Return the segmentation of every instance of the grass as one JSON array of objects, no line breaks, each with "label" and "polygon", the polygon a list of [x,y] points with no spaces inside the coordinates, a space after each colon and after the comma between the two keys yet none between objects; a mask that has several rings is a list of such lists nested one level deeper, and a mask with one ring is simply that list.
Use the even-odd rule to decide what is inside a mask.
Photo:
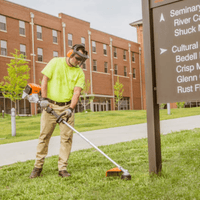
[{"label": "grass", "polygon": [[[96,112],[80,113],[76,113],[75,118],[75,128],[80,132],[95,130],[114,127],[124,126],[138,124],[142,123],[146,123],[146,110],[128,110],[126,111],[118,111]],[[14,142],[25,141],[38,138],[40,130],[40,115],[29,117],[16,117],[16,136],[12,138],[11,129],[11,122],[10,115],[5,115],[5,119],[0,116],[0,144],[12,143]],[[160,120],[163,120],[176,118],[197,115],[199,115],[200,111],[200,107],[196,107],[194,108],[171,109],[171,115],[167,115],[167,110],[160,110]],[[59,135],[59,126],[57,125],[55,130],[53,136]]]},{"label": "grass", "polygon": [[143,139],[107,146],[100,147],[103,151],[126,169],[128,169],[132,177],[131,181],[122,180],[118,177],[113,177],[105,178],[105,171],[114,167],[109,161],[94,149],[84,150],[76,152],[72,152],[69,161],[68,170],[73,176],[66,178],[58,178],[57,166],[58,156],[54,156],[46,159],[42,174],[44,176],[34,179],[28,179],[34,165],[34,161],[28,161],[24,163],[18,163],[0,168],[0,199],[5,200],[10,199],[15,200],[21,200],[50,199],[57,200],[61,199],[78,200],[103,200],[107,199],[118,200],[130,199],[139,200],[153,199],[158,200],[183,200],[200,199],[200,195],[199,191],[200,185],[200,166],[199,157],[200,147],[199,143],[200,137],[200,129],[193,129],[195,130],[177,132],[166,135],[161,135],[162,153],[162,161],[163,167],[160,176],[154,175],[149,176],[148,169],[148,154],[147,139]]}]

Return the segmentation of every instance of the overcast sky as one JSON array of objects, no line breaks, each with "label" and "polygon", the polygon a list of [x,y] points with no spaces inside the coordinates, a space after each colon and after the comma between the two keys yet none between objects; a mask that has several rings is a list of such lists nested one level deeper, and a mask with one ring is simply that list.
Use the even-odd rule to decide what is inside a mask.
[{"label": "overcast sky", "polygon": [[136,28],[130,26],[129,24],[135,21],[142,19],[141,0],[9,0],[9,1],[43,12],[59,17],[58,16],[59,13],[64,13],[71,16],[90,22],[90,27],[125,39],[137,42]]}]

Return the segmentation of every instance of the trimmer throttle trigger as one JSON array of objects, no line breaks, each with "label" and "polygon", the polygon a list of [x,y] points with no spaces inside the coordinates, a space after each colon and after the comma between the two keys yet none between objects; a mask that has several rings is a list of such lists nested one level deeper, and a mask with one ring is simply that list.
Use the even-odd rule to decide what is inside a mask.
[{"label": "trimmer throttle trigger", "polygon": [[66,113],[65,112],[63,113],[62,114],[58,116],[56,121],[57,123],[61,123],[64,119],[61,117],[64,116]]}]

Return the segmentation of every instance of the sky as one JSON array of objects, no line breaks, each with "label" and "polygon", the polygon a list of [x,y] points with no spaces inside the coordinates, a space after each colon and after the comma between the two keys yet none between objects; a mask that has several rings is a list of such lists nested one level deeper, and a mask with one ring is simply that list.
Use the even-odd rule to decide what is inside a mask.
[{"label": "sky", "polygon": [[11,2],[31,8],[58,17],[58,13],[64,13],[71,16],[85,21],[90,22],[90,27],[112,35],[114,35],[135,42],[137,42],[136,28],[129,25],[131,23],[138,20],[142,19],[142,15],[141,0],[8,0]]}]

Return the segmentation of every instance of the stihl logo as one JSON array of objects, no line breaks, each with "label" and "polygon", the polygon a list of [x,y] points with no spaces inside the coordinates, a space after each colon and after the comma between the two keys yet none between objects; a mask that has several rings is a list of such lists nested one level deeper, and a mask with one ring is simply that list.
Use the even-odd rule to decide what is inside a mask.
[{"label": "stihl logo", "polygon": [[164,2],[163,1],[165,0],[155,0],[154,3]]}]

